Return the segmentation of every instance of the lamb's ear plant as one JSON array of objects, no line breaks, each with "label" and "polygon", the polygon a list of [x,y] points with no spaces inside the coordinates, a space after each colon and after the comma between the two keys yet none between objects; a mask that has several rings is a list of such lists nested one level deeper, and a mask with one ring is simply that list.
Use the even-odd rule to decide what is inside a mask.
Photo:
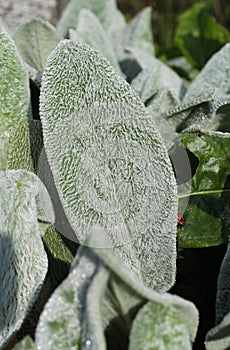
[{"label": "lamb's ear plant", "polygon": [[[229,242],[229,183],[230,165],[229,112],[230,101],[228,76],[230,51],[228,44],[212,57],[190,86],[166,65],[156,58],[150,25],[152,9],[146,8],[127,23],[113,0],[87,1],[71,0],[66,8],[56,29],[43,20],[33,19],[23,24],[15,34],[13,41],[5,29],[0,28],[0,65],[1,69],[0,100],[0,248],[1,262],[0,275],[3,282],[0,286],[0,350],[26,335],[23,329],[32,309],[41,289],[49,293],[49,300],[43,303],[43,310],[38,323],[35,319],[33,339],[26,337],[15,345],[14,350],[33,349],[67,350],[88,349],[102,350],[107,349],[133,350],[157,348],[190,350],[196,335],[198,320],[197,308],[190,302],[176,295],[166,293],[175,282],[177,246],[181,249],[213,246]],[[229,247],[220,270],[216,306],[216,326],[207,333],[205,345],[208,350],[225,350],[229,344]],[[169,156],[174,163],[178,143],[190,160],[187,167],[192,167],[189,177],[182,181],[173,163],[177,186]],[[184,224],[177,228],[177,212],[183,214]],[[75,258],[76,246],[71,246],[67,238],[81,243]],[[41,88],[40,110],[35,109]],[[184,68],[190,78],[191,68]],[[57,43],[65,36],[72,38]],[[186,167],[181,159],[183,175]],[[51,204],[47,189],[53,199]],[[131,86],[124,80],[125,75]]]},{"label": "lamb's ear plant", "polygon": [[0,348],[3,349],[10,339],[20,327],[25,317],[36,299],[44,281],[48,266],[47,258],[41,238],[41,234],[38,219],[53,222],[53,211],[45,212],[48,217],[44,217],[44,213],[42,209],[47,208],[48,195],[40,181],[34,174],[24,170],[8,170],[0,172],[0,213],[1,211],[0,224],[1,229],[0,236],[0,252],[1,264],[0,275],[1,279],[0,292],[0,326],[1,330],[0,341]]},{"label": "lamb's ear plant", "polygon": [[109,61],[116,70],[121,73],[116,55],[111,43],[108,35],[99,20],[90,10],[82,9],[79,14],[77,27],[75,31],[72,29],[69,30],[69,36],[72,41],[81,41],[100,51]]},{"label": "lamb's ear plant", "polygon": [[49,23],[39,18],[33,18],[22,24],[17,30],[14,35],[14,40],[16,44],[18,50],[24,61],[32,67],[38,71],[42,72],[44,68],[47,57],[51,51],[55,48],[62,37],[58,35],[56,29]]},{"label": "lamb's ear plant", "polygon": [[22,59],[18,53],[13,40],[2,26],[0,29],[0,63],[1,73],[0,96],[0,115],[1,119],[0,128],[0,133],[1,137],[0,144],[0,169],[6,169],[7,165],[7,154],[10,143],[10,139],[17,128],[19,122],[23,119],[27,118],[29,111],[29,104],[30,100],[28,75],[25,68],[24,68]]},{"label": "lamb's ear plant", "polygon": [[[44,73],[41,90],[40,111],[43,128],[44,144],[57,189],[67,217],[79,241],[83,244],[87,244],[95,228],[99,227],[93,244],[97,245],[105,244],[112,247],[115,253],[138,279],[142,280],[145,284],[159,291],[166,291],[174,282],[175,274],[176,240],[175,234],[177,205],[175,180],[165,147],[148,112],[128,84],[117,74],[103,57],[87,45],[63,40],[49,57]],[[100,228],[106,229],[105,243],[100,241]]]}]

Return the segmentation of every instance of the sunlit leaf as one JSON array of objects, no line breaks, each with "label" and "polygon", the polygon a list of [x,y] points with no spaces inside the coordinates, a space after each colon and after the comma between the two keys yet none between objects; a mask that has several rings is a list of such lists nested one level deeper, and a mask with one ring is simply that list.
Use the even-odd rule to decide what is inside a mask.
[{"label": "sunlit leaf", "polygon": [[[111,245],[115,252],[137,277],[153,288],[164,291],[174,282],[175,271],[176,247],[175,233],[177,205],[175,177],[165,147],[148,112],[130,87],[96,51],[82,43],[77,45],[65,39],[53,52],[49,59],[44,73],[41,91],[40,108],[45,148],[56,186],[67,217],[80,243],[87,244],[90,235],[96,232],[94,244],[98,246]],[[106,242],[100,241],[100,228],[106,229]]]},{"label": "sunlit leaf", "polygon": [[91,349],[98,349],[102,350],[106,348],[103,332],[100,307],[103,294],[107,281],[107,271],[100,260],[87,248],[81,248],[78,252],[75,262],[68,276],[55,291],[47,303],[40,318],[36,332],[36,344],[38,348],[50,350],[55,350],[59,348],[66,350],[70,349],[75,350],[89,347]]},{"label": "sunlit leaf", "polygon": [[[39,216],[37,208],[38,201],[50,200],[49,198],[39,194],[39,189],[42,185],[39,180],[35,175],[24,170],[16,171],[0,171],[0,210],[1,214],[0,219],[0,261],[1,259],[0,276],[1,281],[0,288],[0,347],[7,342],[10,338],[20,327],[25,317],[36,299],[44,281],[47,270],[47,259],[40,235],[40,231],[38,223]],[[40,207],[47,206],[42,203]]]},{"label": "sunlit leaf", "polygon": [[22,118],[27,117],[29,106],[29,84],[28,75],[24,67],[21,59],[16,49],[14,42],[4,28],[0,28],[0,67],[1,73],[0,96],[0,165],[0,169],[6,169],[7,150],[9,145],[10,136],[11,137],[18,125],[18,123]]},{"label": "sunlit leaf", "polygon": [[176,312],[172,307],[149,302],[141,308],[133,322],[133,323],[130,335],[130,339],[129,350],[156,350],[160,349],[171,350],[188,350],[192,349],[187,328]]}]

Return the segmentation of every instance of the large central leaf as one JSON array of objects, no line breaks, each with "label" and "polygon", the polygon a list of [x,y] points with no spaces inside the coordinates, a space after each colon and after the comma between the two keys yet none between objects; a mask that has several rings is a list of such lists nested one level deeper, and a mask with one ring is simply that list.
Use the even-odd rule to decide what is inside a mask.
[{"label": "large central leaf", "polygon": [[[175,180],[165,147],[147,111],[128,84],[121,78],[98,52],[84,44],[77,45],[65,39],[53,52],[48,59],[42,82],[40,108],[46,152],[54,178],[66,215],[80,242],[85,245],[89,239],[97,247],[112,247],[116,254],[122,259],[129,269],[149,286],[158,290],[166,290],[174,280],[176,252],[175,248],[176,244],[175,233],[177,204]],[[105,230],[107,237],[101,237]],[[92,232],[96,235],[92,240]]]}]

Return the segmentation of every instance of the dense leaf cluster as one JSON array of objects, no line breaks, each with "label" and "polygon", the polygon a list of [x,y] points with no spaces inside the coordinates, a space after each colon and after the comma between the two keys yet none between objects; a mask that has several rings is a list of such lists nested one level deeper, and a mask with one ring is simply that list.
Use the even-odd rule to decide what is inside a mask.
[{"label": "dense leaf cluster", "polygon": [[[230,127],[229,123],[230,103],[230,43],[223,46],[228,36],[224,29],[217,28],[222,35],[217,38],[203,31],[201,45],[204,55],[198,58],[189,46],[197,32],[182,23],[177,39],[184,55],[165,64],[156,57],[151,29],[151,8],[145,8],[127,23],[113,0],[72,0],[66,8],[56,28],[37,17],[23,24],[12,37],[2,25],[0,29],[0,136],[0,275],[2,283],[0,287],[0,349],[46,349],[50,350],[105,349],[191,349],[196,336],[199,314],[193,303],[169,292],[175,282],[177,257],[187,248],[204,248],[228,243],[230,224],[230,160]],[[230,342],[229,323],[229,246],[219,273],[216,307],[216,326],[207,333],[205,343],[206,349],[227,349]],[[181,22],[202,18],[205,28],[216,25],[211,18],[203,15],[203,4],[199,4],[181,18]],[[180,67],[183,77],[191,78],[193,67],[200,68],[213,52],[219,48],[192,82],[178,75],[172,67]],[[219,44],[208,51],[206,47],[208,34]],[[184,219],[177,225],[178,214]]]}]

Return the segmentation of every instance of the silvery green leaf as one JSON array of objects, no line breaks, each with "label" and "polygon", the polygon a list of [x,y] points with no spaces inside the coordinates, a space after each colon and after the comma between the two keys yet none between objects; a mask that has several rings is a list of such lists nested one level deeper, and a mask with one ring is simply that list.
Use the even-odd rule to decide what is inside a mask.
[{"label": "silvery green leaf", "polygon": [[220,324],[210,330],[209,331],[206,336],[205,343],[206,350],[225,350],[229,349],[230,339],[230,313],[228,313],[224,318]]},{"label": "silvery green leaf", "polygon": [[[147,68],[143,68],[143,69],[131,83],[132,88],[136,91],[142,100],[145,104],[149,99],[161,89],[168,89],[179,104],[185,92],[185,87],[181,78],[171,69],[162,62],[153,56],[147,58],[149,63]],[[133,49],[133,48],[129,50],[134,56],[140,64],[142,66],[142,54],[146,57],[148,55],[139,49]],[[144,62],[143,66],[145,66]]]},{"label": "silvery green leaf", "polygon": [[167,112],[170,106],[177,103],[177,101],[170,91],[166,89],[160,89],[153,97],[149,103],[148,108],[156,125],[157,125],[159,133],[161,134],[162,139],[163,139],[167,149],[170,149],[173,145],[176,138],[177,140],[177,134],[174,129],[173,127],[166,119]]},{"label": "silvery green leaf", "polygon": [[84,9],[79,12],[78,22],[76,30],[76,33],[70,30],[70,39],[74,41],[82,41],[101,52],[108,60],[115,69],[120,72],[119,65],[108,35],[100,22],[96,16],[89,10]]},{"label": "silvery green leaf", "polygon": [[230,72],[229,67],[230,63],[230,45],[228,42],[224,47],[211,57],[202,70],[194,80],[190,86],[183,100],[183,103],[187,103],[202,96],[208,90],[217,90],[219,94],[228,94],[230,90]]},{"label": "silvery green leaf", "polygon": [[2,349],[11,337],[20,327],[29,310],[35,301],[42,286],[47,270],[47,258],[40,235],[38,220],[37,201],[44,198],[39,197],[40,180],[33,174],[24,170],[0,171],[0,210],[1,214],[0,219],[0,259],[2,263],[0,269],[0,277],[1,281],[0,288],[0,348]]},{"label": "silvery green leaf", "polygon": [[230,95],[219,94],[213,91],[212,92],[204,94],[199,98],[192,101],[186,104],[179,105],[173,109],[168,111],[167,115],[167,119],[171,125],[175,126],[178,132],[184,131],[185,132],[195,131],[195,129],[224,131],[225,132],[230,130],[229,120],[228,115],[228,110],[230,103]]},{"label": "silvery green leaf", "polygon": [[[216,324],[219,324],[223,319],[230,311],[230,244],[228,244],[227,252],[226,253],[221,265],[217,286],[216,307]],[[229,215],[228,221],[229,227],[230,225],[230,217]],[[230,338],[230,334],[229,332],[229,336]]]},{"label": "silvery green leaf", "polygon": [[91,235],[95,235],[93,244],[100,247],[105,245],[112,246],[115,253],[136,276],[147,285],[160,291],[166,290],[174,283],[176,254],[177,193],[175,179],[166,149],[147,110],[127,83],[121,78],[98,52],[83,43],[77,45],[65,39],[53,52],[49,58],[43,77],[40,104],[40,111],[43,128],[44,143],[48,159],[65,213],[79,241],[87,245]]},{"label": "silvery green leaf", "polygon": [[150,55],[154,55],[155,51],[154,48],[152,30],[151,21],[151,17],[152,7],[146,7],[135,16],[126,26],[121,33],[122,33],[121,38],[122,45],[124,50],[129,47],[138,48],[136,49],[142,50]]},{"label": "silvery green leaf", "polygon": [[32,339],[28,336],[26,336],[26,337],[14,346],[12,350],[37,350],[37,349]]},{"label": "silvery green leaf", "polygon": [[98,18],[102,24],[106,31],[110,31],[110,29],[113,25],[118,17],[119,22],[121,21],[121,17],[119,12],[117,10],[115,0],[97,0],[99,1],[91,0],[70,0],[63,12],[59,21],[57,25],[57,30],[64,38],[68,32],[69,28],[75,29],[77,25],[78,21],[78,17],[80,12],[83,8],[87,9],[94,13]]},{"label": "silvery green leaf", "polygon": [[9,143],[7,155],[7,161],[6,165],[7,169],[25,169],[36,173],[38,161],[43,145],[41,121],[35,120],[25,118],[21,118],[11,135],[9,139]]},{"label": "silvery green leaf", "polygon": [[149,302],[142,307],[133,321],[130,337],[129,350],[156,350],[160,349],[169,350],[191,350],[192,348],[187,328],[175,310],[170,306],[166,306]]},{"label": "silvery green leaf", "polygon": [[19,122],[23,117],[27,117],[29,106],[29,86],[28,75],[23,65],[22,60],[17,51],[14,42],[4,28],[0,28],[0,65],[1,73],[0,96],[0,169],[5,169],[6,167],[7,150],[9,145],[9,139],[14,132]]},{"label": "silvery green leaf", "polygon": [[61,233],[61,235],[78,244],[77,238],[69,222],[63,209],[57,189],[55,185],[53,175],[50,168],[44,148],[43,148],[41,153],[39,159],[37,170],[37,174],[38,176],[44,184],[47,189],[51,199],[53,205],[55,216],[55,227],[57,231]]},{"label": "silvery green leaf", "polygon": [[[181,131],[182,128],[181,125],[186,124],[187,120],[192,112],[195,111],[196,113],[196,108],[200,108],[202,109],[203,107],[207,108],[209,102],[211,102],[215,99],[216,92],[212,91],[208,91],[208,92],[203,94],[201,97],[187,103],[181,103],[171,109],[168,110],[167,115],[167,120],[169,121],[172,126],[174,126],[175,130]],[[203,113],[202,116],[204,115]]]},{"label": "silvery green leaf", "polygon": [[77,254],[75,262],[68,276],[56,290],[46,304],[38,324],[35,337],[38,350],[58,350],[56,349],[68,350],[87,349],[102,350],[106,348],[102,324],[100,307],[102,298],[107,281],[108,274],[103,264],[92,251],[87,248],[81,246]]},{"label": "silvery green leaf", "polygon": [[130,331],[133,320],[137,312],[142,305],[146,303],[146,299],[141,296],[135,292],[136,291],[126,284],[118,277],[114,274],[110,272],[110,278],[107,285],[103,299],[102,308],[102,313],[103,323],[106,340],[107,340],[108,348],[113,348],[113,344],[116,344],[117,348],[122,349],[127,349],[129,336]]},{"label": "silvery green leaf", "polygon": [[[131,294],[136,297],[130,301],[133,302],[133,306],[140,304],[143,299],[148,300],[152,302],[166,306],[172,306],[176,311],[183,322],[186,326],[188,330],[190,337],[191,341],[194,341],[199,323],[198,312],[194,304],[176,295],[165,293],[159,293],[150,288],[146,287],[140,280],[137,280],[136,276],[123,264],[119,260],[115,255],[112,249],[107,248],[105,249],[100,249],[92,248],[101,259],[114,273],[118,277],[119,285],[122,290],[122,294],[124,294],[123,288],[126,290],[125,294],[130,293],[130,289],[132,291]],[[123,283],[126,287],[124,288]]]},{"label": "silvery green leaf", "polygon": [[62,38],[58,34],[55,28],[48,22],[40,18],[33,18],[23,23],[16,31],[14,35],[14,39],[18,50],[25,62],[37,70],[37,71],[42,72],[44,68],[46,61],[47,57],[52,50],[56,47],[58,43]]}]

